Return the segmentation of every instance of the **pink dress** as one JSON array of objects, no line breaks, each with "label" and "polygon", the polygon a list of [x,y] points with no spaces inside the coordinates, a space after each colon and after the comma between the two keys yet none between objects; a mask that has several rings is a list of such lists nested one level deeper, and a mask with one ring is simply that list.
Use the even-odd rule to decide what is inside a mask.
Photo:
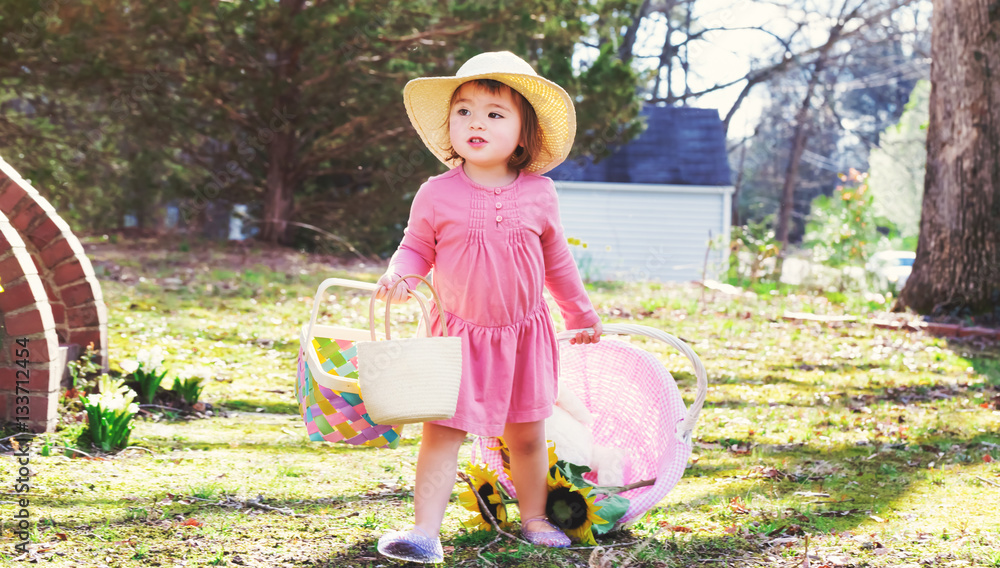
[{"label": "pink dress", "polygon": [[[502,436],[506,422],[530,422],[545,419],[551,414],[557,391],[558,350],[554,327],[543,293],[543,286],[551,292],[569,329],[590,327],[599,321],[582,283],[559,220],[557,197],[552,179],[523,171],[512,184],[492,189],[473,182],[460,166],[425,181],[413,199],[409,220],[400,245],[390,261],[389,271],[402,275],[413,273],[425,275],[433,268],[433,282],[445,305],[449,334],[463,337],[463,374],[455,416],[435,423],[483,436]],[[430,313],[433,334],[440,335],[439,315],[435,305]]]}]

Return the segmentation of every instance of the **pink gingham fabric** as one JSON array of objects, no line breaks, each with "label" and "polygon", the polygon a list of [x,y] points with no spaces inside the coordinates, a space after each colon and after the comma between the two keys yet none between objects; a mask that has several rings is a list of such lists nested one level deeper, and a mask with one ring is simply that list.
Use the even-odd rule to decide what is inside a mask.
[{"label": "pink gingham fabric", "polygon": [[[559,388],[572,390],[595,417],[592,429],[595,445],[626,449],[623,471],[625,484],[656,478],[654,485],[636,489],[620,494],[630,500],[628,510],[619,522],[623,525],[635,521],[656,504],[673,488],[682,476],[692,449],[676,436],[679,423],[685,419],[687,409],[672,376],[655,356],[625,341],[607,337],[596,344],[576,345],[560,342],[560,363]],[[483,463],[500,474],[503,485],[514,495],[512,485],[503,473],[499,452],[487,449],[498,445],[496,438],[479,438],[473,445],[472,463]],[[589,480],[596,483],[596,474],[586,474]]]},{"label": "pink gingham fabric", "polygon": [[511,480],[504,471],[503,464],[500,451],[493,449],[499,447],[500,443],[498,437],[483,437],[481,436],[476,438],[472,446],[470,462],[473,464],[482,464],[488,467],[492,471],[498,474],[498,479],[500,484],[507,492],[512,497],[516,497],[516,492]]}]

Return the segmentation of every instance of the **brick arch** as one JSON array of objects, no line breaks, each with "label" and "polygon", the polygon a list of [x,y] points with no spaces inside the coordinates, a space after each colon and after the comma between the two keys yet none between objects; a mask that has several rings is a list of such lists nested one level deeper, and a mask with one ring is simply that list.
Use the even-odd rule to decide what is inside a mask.
[{"label": "brick arch", "polygon": [[0,285],[5,289],[0,295],[0,340],[3,349],[0,353],[0,423],[18,420],[17,405],[17,379],[24,380],[24,374],[18,375],[19,339],[27,340],[29,381],[19,386],[28,389],[28,419],[24,421],[26,428],[37,432],[53,430],[57,420],[56,412],[67,351],[92,343],[100,355],[99,365],[107,368],[107,313],[102,294],[91,263],[78,239],[48,201],[0,157]]}]

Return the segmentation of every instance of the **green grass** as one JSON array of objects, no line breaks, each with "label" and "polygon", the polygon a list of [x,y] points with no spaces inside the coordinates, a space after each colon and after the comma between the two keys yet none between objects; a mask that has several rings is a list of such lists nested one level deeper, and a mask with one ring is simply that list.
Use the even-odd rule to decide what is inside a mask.
[{"label": "green grass", "polygon": [[[781,319],[785,311],[873,316],[864,300],[781,289],[731,297],[689,286],[590,283],[587,288],[605,322],[631,322],[658,327],[687,340],[706,365],[710,386],[689,469],[667,497],[628,529],[600,539],[610,549],[541,550],[461,528],[466,513],[453,499],[442,526],[449,566],[484,566],[477,554],[500,566],[803,566],[807,535],[812,567],[843,557],[843,566],[1000,566],[1000,413],[990,406],[1000,391],[1000,351],[996,346],[940,339],[856,323],[826,325]],[[214,369],[201,398],[217,410],[202,421],[163,416],[139,420],[130,443],[147,448],[89,460],[57,449],[31,458],[35,474],[30,503],[40,521],[32,533],[44,562],[54,566],[396,566],[375,553],[374,544],[381,532],[411,524],[413,482],[420,428],[408,425],[403,443],[395,451],[309,443],[293,397],[299,328],[308,318],[316,285],[330,275],[374,282],[381,267],[331,269],[300,253],[259,250],[243,254],[192,242],[190,250],[105,248],[91,255],[110,275],[119,269],[131,279],[101,281],[108,308],[111,369],[143,347],[163,346],[170,370],[196,364]],[[368,295],[335,289],[336,299],[322,303],[319,320],[334,325],[365,327]],[[696,382],[686,359],[662,345],[635,339],[663,360],[689,402]],[[52,446],[70,445],[82,427],[67,415],[62,430],[48,437]],[[400,305],[396,324],[402,336],[415,333],[417,306]],[[12,533],[5,523],[0,565],[13,565]],[[182,279],[178,290],[164,290],[164,278]],[[6,456],[1,473],[10,480],[14,461]]]}]

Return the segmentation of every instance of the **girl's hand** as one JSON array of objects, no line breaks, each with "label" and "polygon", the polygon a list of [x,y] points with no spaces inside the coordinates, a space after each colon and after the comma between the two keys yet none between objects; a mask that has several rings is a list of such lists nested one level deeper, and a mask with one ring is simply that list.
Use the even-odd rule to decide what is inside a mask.
[{"label": "girl's hand", "polygon": [[598,343],[603,330],[601,322],[598,322],[588,330],[592,330],[592,334],[587,331],[580,331],[575,337],[570,339],[570,344],[576,344],[581,343],[583,344]]},{"label": "girl's hand", "polygon": [[[376,298],[384,300],[390,288],[400,279],[400,275],[387,272],[381,276],[377,283],[379,287],[376,292]],[[404,302],[408,301],[410,296],[408,283],[404,280],[396,288],[393,294],[392,301],[396,303]]]}]

